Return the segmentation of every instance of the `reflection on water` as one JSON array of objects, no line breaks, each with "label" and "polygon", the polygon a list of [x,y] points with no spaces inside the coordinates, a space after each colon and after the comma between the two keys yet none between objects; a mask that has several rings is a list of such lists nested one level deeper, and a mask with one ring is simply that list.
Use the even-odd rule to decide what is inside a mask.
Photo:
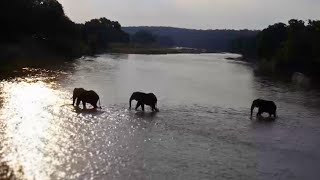
[{"label": "reflection on water", "polygon": [[[319,147],[320,123],[318,123],[320,98],[316,91],[304,91],[292,89],[288,84],[276,83],[253,76],[251,67],[245,63],[226,60],[227,54],[203,54],[201,55],[176,55],[156,56],[134,55],[103,55],[95,57],[85,57],[63,67],[44,69],[25,68],[15,76],[0,82],[0,179],[6,176],[16,177],[22,179],[195,179],[317,179],[319,173],[317,168],[320,161]],[[76,86],[97,91],[102,101],[102,109],[97,111],[75,109],[72,105],[71,92]],[[276,121],[250,120],[250,107],[252,100],[258,97],[274,100],[279,108],[279,117]],[[128,99],[132,92],[138,91],[155,92],[159,101],[160,113],[150,112],[149,106],[146,112],[128,111]]]},{"label": "reflection on water", "polygon": [[[55,89],[55,83],[47,80],[51,78],[43,77],[28,77],[26,78],[20,78],[9,81],[5,81],[1,83],[2,92],[1,97],[5,101],[2,105],[0,116],[4,135],[2,142],[4,147],[2,153],[4,160],[14,167],[14,169],[18,169],[22,167],[25,176],[31,179],[35,177],[42,179],[46,179],[47,175],[53,173],[55,170],[54,166],[59,164],[59,161],[48,156],[52,151],[59,152],[59,147],[52,146],[50,142],[57,141],[58,136],[54,136],[61,131],[56,120],[60,113],[69,114],[70,108],[59,108],[66,104],[67,94],[59,91]],[[49,171],[44,174],[39,170],[44,168]],[[71,113],[70,115],[64,118],[73,118]]]},{"label": "reflection on water", "polygon": [[[38,76],[30,76],[1,82],[1,98],[3,101],[0,112],[1,128],[1,161],[9,165],[1,166],[5,171],[8,166],[15,171],[8,171],[8,177],[11,173],[18,178],[25,179],[68,179],[108,177],[114,178],[120,175],[120,167],[130,166],[129,160],[127,156],[135,152],[134,148],[138,147],[138,144],[133,141],[136,130],[140,129],[141,122],[128,122],[129,114],[125,109],[120,110],[111,107],[98,111],[85,111],[74,108],[71,104],[72,101],[70,92],[61,90],[61,86],[57,83],[58,73],[53,76],[43,76],[41,70],[29,69],[32,71],[40,71]],[[141,113],[137,113],[137,115],[133,115],[133,119],[151,118],[155,115]]]}]

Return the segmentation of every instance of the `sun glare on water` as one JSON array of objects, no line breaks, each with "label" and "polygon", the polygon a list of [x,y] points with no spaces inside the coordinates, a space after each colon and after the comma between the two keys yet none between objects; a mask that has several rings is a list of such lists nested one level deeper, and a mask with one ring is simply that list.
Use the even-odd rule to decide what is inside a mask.
[{"label": "sun glare on water", "polygon": [[[0,121],[1,127],[0,131],[2,144],[0,157],[3,161],[8,163],[11,168],[12,166],[17,177],[21,176],[28,179],[47,179],[50,175],[54,170],[54,165],[56,165],[60,162],[54,162],[53,158],[50,158],[50,149],[59,147],[50,147],[50,139],[56,142],[53,132],[59,133],[59,126],[55,126],[55,120],[59,114],[64,104],[66,104],[64,96],[67,95],[54,89],[54,83],[42,81],[43,80],[35,80],[32,78],[26,78],[22,79],[17,79],[13,81],[6,81],[0,82],[0,107]],[[45,169],[53,171],[51,172],[41,172],[40,169]]]}]

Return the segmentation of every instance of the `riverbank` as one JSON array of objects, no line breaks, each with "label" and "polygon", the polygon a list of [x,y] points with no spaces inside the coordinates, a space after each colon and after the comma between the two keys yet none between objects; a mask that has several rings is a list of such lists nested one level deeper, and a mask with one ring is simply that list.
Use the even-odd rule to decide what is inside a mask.
[{"label": "riverbank", "polygon": [[30,38],[28,39],[20,40],[19,42],[13,43],[0,44],[0,72],[8,72],[18,68],[22,68],[27,66],[36,67],[54,63],[59,63],[76,59],[82,56],[90,56],[98,54],[109,53],[134,54],[184,54],[192,54],[209,53],[208,51],[201,49],[187,48],[179,47],[173,48],[169,48],[159,47],[151,45],[149,46],[145,45],[127,44],[120,43],[116,44],[111,44],[105,49],[97,50],[93,52],[85,48],[85,46],[79,45],[73,48],[63,49],[63,50],[51,47],[47,42]]},{"label": "riverbank", "polygon": [[303,88],[308,89],[320,89],[320,83],[319,85],[320,80],[319,71],[315,70],[318,65],[314,65],[314,67],[311,65],[305,66],[308,68],[304,68],[300,71],[294,69],[292,64],[282,64],[276,61],[272,60],[270,61],[256,57],[251,57],[249,58],[242,55],[241,57],[229,57],[225,59],[246,62],[251,64],[253,72],[256,76],[261,77],[268,79],[271,79],[276,82],[283,82],[290,83]]},{"label": "riverbank", "polygon": [[26,67],[35,67],[33,68],[41,67],[45,67],[53,65],[62,64],[67,61],[73,60],[82,56],[81,52],[75,53],[76,52],[71,50],[68,54],[52,48],[48,46],[49,45],[41,42],[32,40],[33,41],[22,41],[18,43],[9,43],[0,45],[0,70],[1,74],[10,74],[14,71]]},{"label": "riverbank", "polygon": [[292,19],[285,23],[276,23],[267,27],[258,33],[257,36],[248,38],[246,37],[235,40],[233,44],[233,52],[244,54],[246,56],[257,58],[257,65],[256,72],[266,75],[283,74],[288,74],[291,76],[296,73],[301,73],[310,78],[317,83],[320,82],[320,48],[319,43],[320,33],[319,29],[320,25],[320,20],[311,20],[305,21],[296,19]]},{"label": "riverbank", "polygon": [[160,47],[152,45],[146,45],[128,44],[112,44],[108,47],[111,48],[106,52],[114,53],[133,54],[180,54],[184,53],[189,54],[193,54],[208,53],[208,51],[203,49],[188,48],[182,47],[176,47],[172,48]]},{"label": "riverbank", "polygon": [[159,55],[166,54],[196,54],[205,53],[205,51],[195,49],[179,48],[172,48],[140,47],[132,47],[128,46],[116,47],[112,47],[106,50],[101,50],[95,53],[79,53],[72,55],[68,55],[59,53],[51,50],[45,47],[42,47],[38,45],[22,45],[12,45],[0,46],[0,69],[1,75],[5,77],[13,73],[13,71],[27,67],[37,68],[42,67],[47,67],[61,65],[66,62],[75,60],[83,56],[92,56],[105,53],[132,54]]}]

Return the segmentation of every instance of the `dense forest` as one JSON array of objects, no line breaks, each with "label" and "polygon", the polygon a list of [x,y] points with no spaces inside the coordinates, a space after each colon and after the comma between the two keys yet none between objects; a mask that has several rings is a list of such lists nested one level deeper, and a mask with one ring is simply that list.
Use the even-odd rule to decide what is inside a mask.
[{"label": "dense forest", "polygon": [[307,22],[300,20],[292,19],[287,24],[281,23],[277,23],[268,27],[259,33],[253,38],[240,38],[233,41],[233,48],[234,52],[242,53],[246,57],[252,57],[258,60],[259,67],[258,71],[262,73],[271,74],[286,72],[285,73],[291,74],[295,72],[301,72],[315,79],[319,80],[320,70],[320,21],[310,20]]},{"label": "dense forest", "polygon": [[259,31],[243,30],[198,30],[178,28],[168,27],[154,27],[143,26],[139,27],[123,27],[124,31],[134,36],[138,33],[144,32],[148,32],[153,34],[155,42],[163,46],[168,47],[172,46],[180,47],[184,47],[201,49],[205,49],[212,52],[230,52],[232,49],[232,43],[234,39],[243,38],[251,38],[256,36]]},{"label": "dense forest", "polygon": [[65,14],[62,5],[56,0],[0,0],[0,20],[2,23],[0,38],[0,53],[1,63],[6,60],[24,58],[37,59],[50,59],[50,57],[76,57],[84,54],[95,53],[103,50],[107,47],[109,43],[116,42],[129,42],[129,35],[121,30],[121,25],[117,22],[111,21],[105,18],[94,19],[84,24],[77,24],[71,21]]}]

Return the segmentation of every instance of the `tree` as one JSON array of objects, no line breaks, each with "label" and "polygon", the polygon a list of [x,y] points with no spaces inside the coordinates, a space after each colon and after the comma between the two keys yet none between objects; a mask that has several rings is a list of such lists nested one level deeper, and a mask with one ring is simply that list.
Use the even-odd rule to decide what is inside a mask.
[{"label": "tree", "polygon": [[151,44],[155,42],[156,40],[155,36],[150,32],[148,31],[141,30],[137,32],[132,36],[132,42],[142,44]]},{"label": "tree", "polygon": [[83,35],[86,42],[94,53],[96,51],[101,51],[107,49],[109,44],[112,43],[125,43],[129,42],[129,35],[123,31],[121,30],[121,26],[119,22],[110,20],[105,18],[102,18],[98,19],[93,19],[85,23],[83,27]]},{"label": "tree", "polygon": [[288,28],[286,24],[282,23],[278,23],[268,27],[258,34],[258,55],[263,58],[270,59],[273,55],[277,53],[278,50],[283,47],[286,40],[287,40],[288,34]]}]

